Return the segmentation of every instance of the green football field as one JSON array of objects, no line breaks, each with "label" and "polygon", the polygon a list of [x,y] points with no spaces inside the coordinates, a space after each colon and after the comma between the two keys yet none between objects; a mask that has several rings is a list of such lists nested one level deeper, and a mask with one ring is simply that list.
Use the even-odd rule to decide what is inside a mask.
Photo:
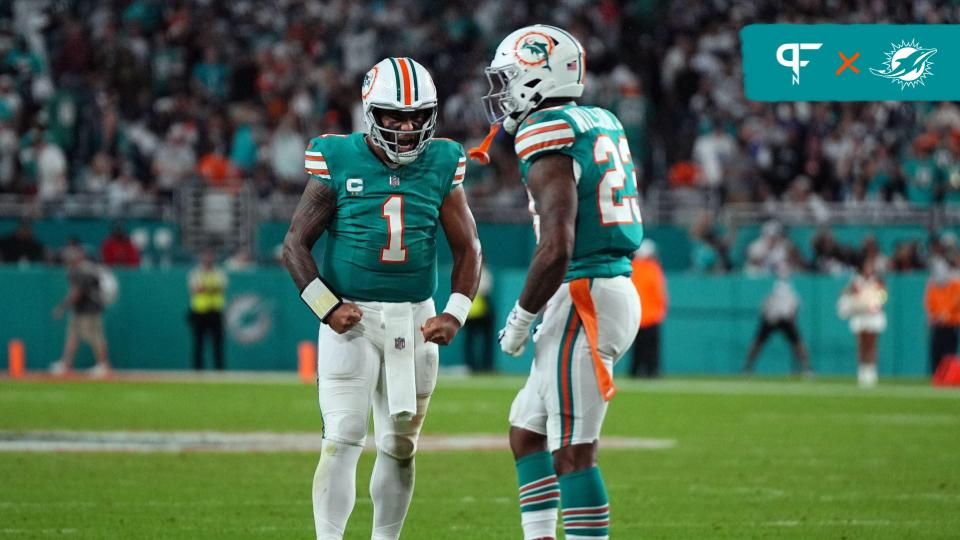
[{"label": "green football field", "polygon": [[[605,426],[605,436],[639,440],[641,448],[601,450],[601,461],[611,498],[614,538],[628,539],[792,538],[865,539],[960,538],[960,390],[936,390],[921,382],[882,382],[879,388],[862,392],[849,380],[667,380],[650,383],[621,381]],[[96,445],[102,432],[161,432],[172,440],[194,432],[317,434],[321,425],[313,387],[272,377],[266,382],[95,382],[0,381],[0,447],[40,440],[39,432],[78,431],[90,445],[82,452],[36,451],[41,445],[0,452],[0,538],[219,539],[311,539],[310,485],[318,454],[314,451],[179,451],[159,445],[160,452],[104,451]],[[417,488],[403,535],[408,539],[521,539],[512,459],[505,450],[478,450],[465,443],[461,449],[423,450],[417,458]],[[478,434],[504,434],[510,402],[521,379],[503,378],[442,378],[424,428],[428,435],[452,435],[469,442]],[[361,460],[358,502],[348,527],[347,539],[369,539],[372,509],[365,491],[374,456],[367,452]]]}]

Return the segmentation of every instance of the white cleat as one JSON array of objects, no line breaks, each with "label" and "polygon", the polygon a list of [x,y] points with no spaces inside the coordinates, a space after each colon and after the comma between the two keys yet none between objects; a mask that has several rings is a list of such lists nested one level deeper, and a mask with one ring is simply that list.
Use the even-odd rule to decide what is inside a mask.
[{"label": "white cleat", "polygon": [[97,363],[94,367],[89,370],[89,377],[96,379],[104,379],[109,377],[111,372],[110,368],[106,366]]},{"label": "white cleat", "polygon": [[59,376],[65,375],[67,370],[65,364],[62,360],[58,360],[50,364],[49,371],[52,375]]}]

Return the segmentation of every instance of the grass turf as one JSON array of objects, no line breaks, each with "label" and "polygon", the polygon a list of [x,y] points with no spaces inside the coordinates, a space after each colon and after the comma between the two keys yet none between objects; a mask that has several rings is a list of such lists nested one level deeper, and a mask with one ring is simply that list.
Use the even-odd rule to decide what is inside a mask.
[{"label": "grass turf", "polygon": [[[859,391],[847,381],[790,382],[765,380],[671,380],[652,384],[622,383],[605,425],[605,434],[674,439],[673,449],[650,451],[607,450],[600,452],[613,508],[612,535],[617,538],[870,538],[956,538],[960,525],[960,470],[955,466],[960,439],[960,392],[936,391],[916,383],[886,383],[875,391]],[[308,453],[246,454],[17,454],[0,454],[0,538],[163,538],[182,539],[257,538],[311,538],[312,526],[309,492],[316,456]],[[294,384],[117,383],[41,383],[1,381],[0,386],[0,430],[189,430],[314,432],[320,427],[313,388]],[[403,538],[519,539],[512,460],[505,452],[449,452],[426,452],[418,458],[418,484]],[[432,433],[497,433],[505,430],[505,418],[519,379],[441,380],[424,431]],[[357,505],[348,528],[348,539],[369,538],[371,510],[365,487],[374,456],[365,454],[361,461]]]}]

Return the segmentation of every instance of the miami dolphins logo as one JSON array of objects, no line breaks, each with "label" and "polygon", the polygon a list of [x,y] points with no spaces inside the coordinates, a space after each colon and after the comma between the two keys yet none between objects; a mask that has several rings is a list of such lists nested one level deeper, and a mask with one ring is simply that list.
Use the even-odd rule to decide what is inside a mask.
[{"label": "miami dolphins logo", "polygon": [[929,59],[938,51],[934,48],[926,49],[922,48],[915,40],[909,42],[903,41],[898,45],[891,43],[892,50],[886,54],[884,69],[869,68],[872,74],[889,79],[893,82],[900,85],[901,90],[907,87],[914,87],[925,84],[924,79],[932,75],[933,62]]},{"label": "miami dolphins logo", "polygon": [[522,65],[530,67],[542,66],[548,70],[552,70],[549,64],[549,58],[554,47],[554,40],[549,36],[540,32],[529,32],[519,37],[514,47],[516,57]]},{"label": "miami dolphins logo", "polygon": [[378,67],[374,66],[370,71],[366,73],[362,83],[362,99],[367,99],[373,89],[378,73]]}]

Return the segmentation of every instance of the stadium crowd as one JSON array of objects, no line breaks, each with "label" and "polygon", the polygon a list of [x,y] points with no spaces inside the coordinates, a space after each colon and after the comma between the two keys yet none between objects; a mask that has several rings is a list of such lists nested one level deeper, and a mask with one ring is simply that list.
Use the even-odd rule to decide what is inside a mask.
[{"label": "stadium crowd", "polygon": [[[481,72],[498,40],[510,30],[535,20],[564,26],[580,38],[589,53],[590,93],[583,100],[609,107],[623,120],[642,173],[643,189],[691,188],[715,193],[720,201],[789,202],[796,206],[832,201],[854,206],[903,201],[919,205],[960,200],[960,110],[955,103],[894,103],[772,104],[748,102],[743,95],[738,29],[752,22],[836,22],[955,23],[960,21],[960,6],[948,1],[921,2],[808,0],[801,2],[719,0],[712,2],[654,2],[649,0],[529,2],[490,0],[435,3],[386,0],[363,4],[343,0],[214,1],[210,0],[14,0],[0,5],[0,190],[54,201],[81,192],[103,195],[118,209],[129,201],[169,197],[182,183],[200,180],[218,185],[248,183],[264,198],[302,188],[301,154],[308,138],[323,132],[345,132],[362,127],[357,96],[361,75],[381,57],[400,54],[415,57],[433,70],[442,101],[441,132],[469,145],[484,135],[487,126],[478,101],[488,85]],[[495,148],[494,167],[473,169],[469,183],[476,200],[523,207],[524,199],[505,135]]]}]

